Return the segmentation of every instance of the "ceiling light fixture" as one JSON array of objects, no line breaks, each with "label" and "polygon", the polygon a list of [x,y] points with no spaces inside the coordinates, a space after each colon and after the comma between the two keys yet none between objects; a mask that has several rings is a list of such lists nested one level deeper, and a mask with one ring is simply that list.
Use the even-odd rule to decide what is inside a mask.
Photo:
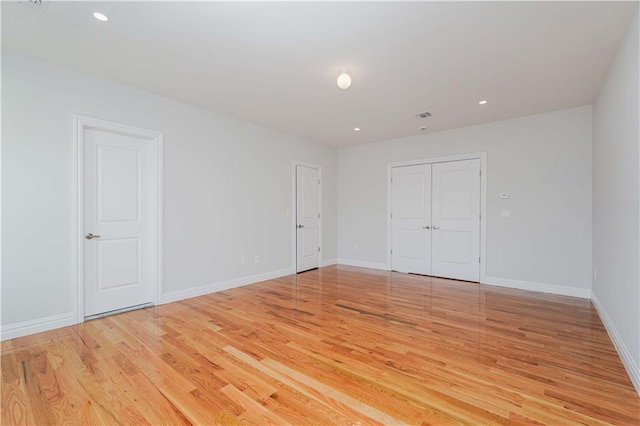
[{"label": "ceiling light fixture", "polygon": [[488,103],[488,101],[486,100],[483,100],[479,101],[479,103],[480,105],[484,105]]},{"label": "ceiling light fixture", "polygon": [[354,130],[354,131],[359,132],[361,129],[359,127],[355,127]]},{"label": "ceiling light fixture", "polygon": [[99,12],[94,12],[93,14],[94,18],[102,22],[104,22],[108,21],[108,17],[105,15]]},{"label": "ceiling light fixture", "polygon": [[351,76],[350,76],[348,71],[341,71],[337,79],[337,84],[339,88],[345,90],[349,88],[351,84]]}]

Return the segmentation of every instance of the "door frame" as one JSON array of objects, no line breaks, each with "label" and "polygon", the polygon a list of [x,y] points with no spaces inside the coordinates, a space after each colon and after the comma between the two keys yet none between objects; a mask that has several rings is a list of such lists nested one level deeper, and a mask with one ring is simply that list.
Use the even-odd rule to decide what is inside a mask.
[{"label": "door frame", "polygon": [[84,264],[84,188],[83,184],[84,174],[84,129],[96,129],[149,139],[151,144],[150,181],[151,201],[149,222],[151,238],[151,272],[149,277],[153,304],[158,306],[163,289],[163,181],[163,133],[151,130],[81,115],[73,114],[73,120],[75,173],[74,178],[75,197],[74,198],[73,237],[74,244],[73,269],[76,274],[72,292],[73,312],[76,323],[83,323],[85,318],[84,299],[85,295]]},{"label": "door frame", "polygon": [[422,159],[388,163],[387,168],[387,270],[392,270],[392,258],[391,254],[392,244],[392,221],[391,217],[392,209],[392,186],[391,182],[392,174],[392,168],[406,166],[468,160],[472,160],[476,159],[480,160],[480,170],[481,172],[480,181],[480,271],[479,282],[484,282],[486,277],[486,232],[487,172],[487,156],[486,152],[479,152],[477,153],[472,153]]},{"label": "door frame", "polygon": [[320,249],[318,268],[323,266],[323,251],[322,229],[323,217],[322,202],[323,198],[322,185],[323,181],[322,176],[322,168],[320,165],[294,160],[292,162],[292,207],[291,212],[292,246],[292,268],[293,274],[297,274],[297,188],[297,167],[298,165],[318,170],[319,182],[320,180],[318,191],[318,207],[320,214],[318,225],[318,242]]}]

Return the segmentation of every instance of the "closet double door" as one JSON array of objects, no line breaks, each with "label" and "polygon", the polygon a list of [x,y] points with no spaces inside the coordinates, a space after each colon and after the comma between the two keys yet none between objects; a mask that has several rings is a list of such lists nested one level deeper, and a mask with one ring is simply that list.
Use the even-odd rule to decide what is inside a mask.
[{"label": "closet double door", "polygon": [[391,221],[392,235],[392,270],[408,273],[413,273],[472,281],[479,281],[480,261],[480,159],[466,160],[405,166],[392,168],[392,191],[391,195],[392,209]]}]

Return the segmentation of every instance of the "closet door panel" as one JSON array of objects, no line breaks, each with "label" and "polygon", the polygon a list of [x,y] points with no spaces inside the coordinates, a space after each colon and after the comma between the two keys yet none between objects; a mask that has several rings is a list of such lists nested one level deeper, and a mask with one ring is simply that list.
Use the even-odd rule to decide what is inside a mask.
[{"label": "closet door panel", "polygon": [[433,164],[432,169],[432,275],[471,281],[479,281],[480,251],[480,160],[466,160]]},{"label": "closet door panel", "polygon": [[397,167],[392,168],[392,270],[422,274],[431,274],[431,237],[430,233],[431,213],[431,164]]}]

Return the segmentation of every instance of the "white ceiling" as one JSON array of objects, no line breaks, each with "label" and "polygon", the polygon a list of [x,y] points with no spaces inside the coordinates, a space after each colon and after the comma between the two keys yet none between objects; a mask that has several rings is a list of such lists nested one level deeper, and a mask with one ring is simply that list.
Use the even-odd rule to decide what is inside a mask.
[{"label": "white ceiling", "polygon": [[[429,126],[429,132],[589,104],[594,99],[639,2],[348,2],[281,2],[45,2],[41,9],[24,3],[2,2],[2,46],[50,61],[322,143],[345,146],[419,134],[421,125]],[[334,83],[341,67],[351,70],[353,87],[343,92]],[[103,24],[92,17],[93,10],[103,12],[111,19]],[[429,110],[434,117],[422,120],[413,115]],[[480,99],[489,99],[488,105],[478,106]]]}]

